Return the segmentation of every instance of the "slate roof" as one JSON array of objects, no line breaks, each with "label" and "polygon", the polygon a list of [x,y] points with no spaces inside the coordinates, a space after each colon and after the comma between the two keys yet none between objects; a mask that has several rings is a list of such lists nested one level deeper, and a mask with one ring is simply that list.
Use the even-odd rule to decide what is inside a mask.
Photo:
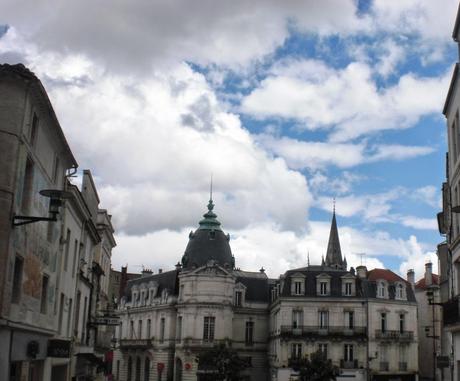
[{"label": "slate roof", "polygon": [[269,280],[265,273],[257,272],[233,271],[237,278],[236,283],[241,282],[246,288],[246,301],[262,302],[269,303]]},{"label": "slate roof", "polygon": [[139,285],[143,283],[147,283],[151,281],[154,281],[158,283],[158,287],[156,297],[161,294],[164,289],[168,289],[171,295],[178,295],[178,270],[173,270],[164,272],[147,276],[136,278],[128,281],[125,291],[125,295],[128,301],[132,300],[131,299],[131,290],[134,285]]},{"label": "slate roof", "polygon": [[377,268],[369,271],[367,276],[368,280],[372,281],[381,280],[385,280],[389,282],[402,282],[407,283],[407,281],[401,277],[390,270],[386,269],[381,269]]},{"label": "slate roof", "polygon": [[411,285],[404,279],[390,270],[386,269],[374,269],[369,271],[367,275],[367,279],[361,281],[361,287],[363,294],[366,298],[373,298],[377,299],[377,280],[384,280],[388,282],[388,289],[389,299],[395,299],[396,289],[396,282],[400,283],[405,284],[406,288],[407,301],[416,302],[415,295]]}]

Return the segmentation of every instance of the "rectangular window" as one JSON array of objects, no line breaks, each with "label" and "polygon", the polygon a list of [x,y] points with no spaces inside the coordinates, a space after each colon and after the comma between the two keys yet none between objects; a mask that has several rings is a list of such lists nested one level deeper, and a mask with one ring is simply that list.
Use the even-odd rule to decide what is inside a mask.
[{"label": "rectangular window", "polygon": [[137,337],[138,339],[142,339],[142,320],[139,320],[138,323],[138,332]]},{"label": "rectangular window", "polygon": [[16,256],[15,260],[13,278],[12,299],[12,303],[19,303],[19,301],[21,297],[22,283],[23,267],[23,260],[20,256]]},{"label": "rectangular window", "polygon": [[69,303],[67,319],[67,327],[66,331],[67,333],[67,337],[70,337],[71,335],[71,328],[72,312],[72,307],[73,302],[72,298],[69,298]]},{"label": "rectangular window", "polygon": [[351,296],[352,294],[352,283],[350,282],[346,282],[345,285],[345,296]]},{"label": "rectangular window", "polygon": [[347,328],[352,329],[354,328],[354,312],[352,311],[346,311],[345,314],[345,324]]},{"label": "rectangular window", "polygon": [[179,294],[179,301],[182,301],[184,296],[184,285],[180,285]]},{"label": "rectangular window", "polygon": [[328,328],[328,311],[319,311],[319,327],[325,329],[323,328]]},{"label": "rectangular window", "polygon": [[380,319],[381,321],[381,330],[382,332],[386,332],[387,328],[387,318],[386,313],[381,313]]},{"label": "rectangular window", "polygon": [[29,213],[33,197],[33,188],[34,166],[32,160],[29,158],[27,158],[25,170],[24,175],[22,193],[21,204],[21,208],[24,213]]},{"label": "rectangular window", "polygon": [[62,335],[62,328],[64,309],[65,296],[62,292],[60,295],[60,298],[59,312],[58,321],[58,334]]},{"label": "rectangular window", "polygon": [[298,281],[294,282],[294,287],[295,285],[294,289],[295,295],[301,295],[302,293],[302,282]]},{"label": "rectangular window", "polygon": [[150,339],[151,337],[151,319],[147,319],[147,339]]},{"label": "rectangular window", "polygon": [[247,345],[251,345],[253,344],[254,334],[254,322],[252,321],[248,321],[246,322],[245,339],[245,344]]},{"label": "rectangular window", "polygon": [[242,306],[242,291],[236,291],[235,294],[235,306],[240,307]]},{"label": "rectangular window", "polygon": [[215,317],[204,317],[203,337],[203,340],[212,342],[214,340],[215,324]]},{"label": "rectangular window", "polygon": [[122,337],[123,329],[123,324],[121,321],[118,327],[118,340],[121,340],[123,336]]},{"label": "rectangular window", "polygon": [[318,351],[322,353],[324,359],[327,359],[328,357],[328,345],[324,343],[320,343],[318,346]]},{"label": "rectangular window", "polygon": [[303,325],[303,312],[300,310],[293,310],[292,315],[292,320],[293,328],[297,328]]},{"label": "rectangular window", "polygon": [[72,265],[72,277],[75,277],[76,271],[76,265],[78,257],[79,244],[77,239],[75,239],[74,244],[73,262]]},{"label": "rectangular window", "polygon": [[345,344],[344,347],[344,361],[353,361],[354,359],[353,345],[351,344]]},{"label": "rectangular window", "polygon": [[86,321],[87,315],[86,317],[87,309],[88,298],[86,295],[84,298],[84,307],[82,321],[81,341],[83,343],[85,342],[86,328]]},{"label": "rectangular window", "polygon": [[399,314],[399,329],[400,333],[403,333],[405,330],[405,314]]},{"label": "rectangular window", "polygon": [[42,277],[41,297],[40,311],[42,314],[46,314],[47,312],[48,298],[48,288],[49,278],[45,273]]},{"label": "rectangular window", "polygon": [[70,229],[67,229],[66,236],[64,258],[64,271],[67,271],[68,269],[68,264],[70,245],[70,241],[71,233]]},{"label": "rectangular window", "polygon": [[300,343],[293,343],[291,349],[291,354],[292,358],[293,358],[297,359],[302,357],[302,344]]},{"label": "rectangular window", "polygon": [[177,328],[177,332],[176,336],[177,340],[180,344],[182,336],[182,316],[180,316],[178,317]]},{"label": "rectangular window", "polygon": [[76,307],[75,313],[74,330],[74,336],[78,336],[79,314],[80,310],[81,296],[81,292],[79,291],[77,292]]},{"label": "rectangular window", "polygon": [[161,318],[160,323],[160,340],[159,338],[160,343],[163,343],[165,338],[165,318]]},{"label": "rectangular window", "polygon": [[133,339],[134,335],[134,322],[132,319],[130,322],[129,337],[131,339]]},{"label": "rectangular window", "polygon": [[328,291],[327,290],[327,282],[320,282],[320,295],[327,295]]}]

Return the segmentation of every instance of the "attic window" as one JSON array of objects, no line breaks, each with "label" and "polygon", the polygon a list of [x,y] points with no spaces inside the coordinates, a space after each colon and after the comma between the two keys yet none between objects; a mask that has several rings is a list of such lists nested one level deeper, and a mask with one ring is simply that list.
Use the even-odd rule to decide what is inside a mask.
[{"label": "attic window", "polygon": [[215,238],[215,232],[216,231],[212,230],[209,232],[209,236],[211,240],[214,240]]}]

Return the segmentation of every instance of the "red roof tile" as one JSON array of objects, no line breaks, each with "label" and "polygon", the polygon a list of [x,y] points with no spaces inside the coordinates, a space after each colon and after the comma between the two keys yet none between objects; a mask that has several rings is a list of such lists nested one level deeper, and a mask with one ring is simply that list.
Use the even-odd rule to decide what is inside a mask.
[{"label": "red roof tile", "polygon": [[[426,289],[427,287],[425,282],[425,278],[421,278],[420,280],[415,283],[415,287],[421,289]],[[439,284],[439,276],[436,274],[432,274],[432,284],[440,285]]]},{"label": "red roof tile", "polygon": [[389,282],[403,282],[407,283],[407,281],[395,273],[390,270],[386,269],[373,269],[368,272],[368,280],[373,281],[381,280],[385,280]]}]

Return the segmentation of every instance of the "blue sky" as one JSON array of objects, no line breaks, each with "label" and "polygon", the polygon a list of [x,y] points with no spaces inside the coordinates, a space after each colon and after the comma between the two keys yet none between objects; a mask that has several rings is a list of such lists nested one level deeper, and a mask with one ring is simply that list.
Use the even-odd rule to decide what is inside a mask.
[{"label": "blue sky", "polygon": [[56,9],[51,1],[41,1],[37,9],[32,2],[6,2],[0,20],[0,61],[9,63],[24,62],[43,82],[81,168],[90,168],[95,175],[102,203],[113,215],[118,244],[113,256],[114,268],[122,265],[170,268],[180,258],[187,242],[188,232],[195,228],[206,205],[210,174],[214,173],[216,213],[232,237],[232,249],[241,268],[256,270],[263,265],[274,278],[287,268],[304,265],[308,252],[312,262],[319,262],[326,249],[333,200],[335,196],[340,236],[348,263],[357,266],[364,251],[368,267],[388,267],[404,275],[408,268],[415,268],[419,278],[426,260],[436,261],[436,245],[443,240],[436,229],[436,214],[440,209],[440,189],[445,177],[446,128],[442,108],[458,52],[451,36],[458,4],[455,0],[436,1],[408,0],[395,2],[338,0],[294,2],[260,1],[209,2],[173,0],[167,8],[162,2],[141,1],[129,5],[116,1],[110,10],[87,1],[71,2]]}]

